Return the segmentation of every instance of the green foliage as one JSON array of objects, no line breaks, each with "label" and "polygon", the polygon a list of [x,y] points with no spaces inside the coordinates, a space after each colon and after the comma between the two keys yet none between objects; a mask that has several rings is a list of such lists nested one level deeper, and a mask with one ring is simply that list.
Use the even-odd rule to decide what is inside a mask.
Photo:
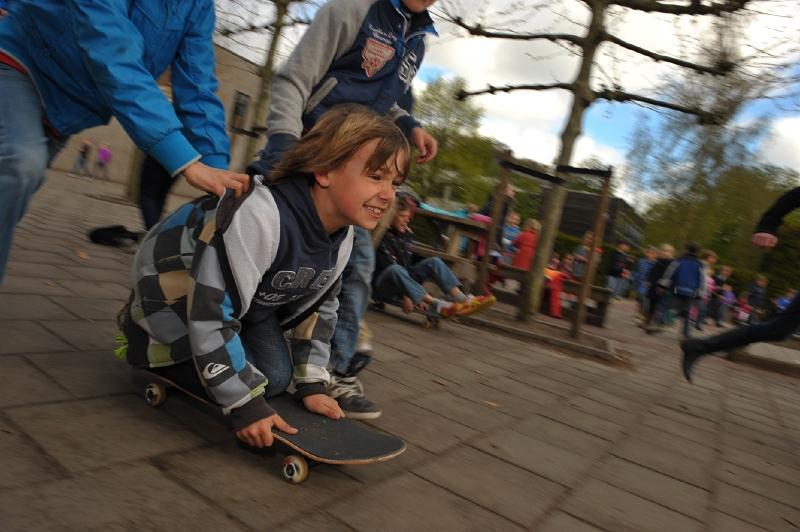
[{"label": "green foliage", "polygon": [[693,240],[713,250],[719,255],[720,263],[727,263],[738,269],[758,270],[761,252],[750,243],[752,232],[762,214],[797,178],[797,174],[769,167],[734,167],[721,174],[714,185],[708,187],[707,193],[700,195],[670,196],[652,205],[646,213],[645,243],[657,245],[663,242],[670,243],[679,251],[685,240]]},{"label": "green foliage", "polygon": [[494,184],[485,178],[496,176],[499,170],[496,160],[496,147],[493,141],[477,133],[483,111],[469,100],[457,101],[456,94],[465,87],[465,82],[461,77],[450,80],[440,78],[428,85],[424,92],[415,101],[414,115],[439,142],[439,153],[435,159],[423,165],[413,166],[408,183],[424,201],[432,197],[443,197],[463,203],[473,203],[482,205]]}]

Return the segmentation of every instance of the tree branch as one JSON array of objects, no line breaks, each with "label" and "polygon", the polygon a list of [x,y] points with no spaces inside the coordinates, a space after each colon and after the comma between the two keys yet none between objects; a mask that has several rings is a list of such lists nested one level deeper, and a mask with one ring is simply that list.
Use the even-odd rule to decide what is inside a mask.
[{"label": "tree branch", "polygon": [[546,40],[554,42],[561,41],[570,43],[579,46],[583,45],[584,39],[576,35],[560,33],[520,33],[496,31],[486,30],[482,25],[478,24],[472,25],[468,24],[460,17],[455,16],[447,19],[452,23],[466,30],[470,35],[491,38],[495,38],[511,40],[523,40],[527,41],[534,40]]},{"label": "tree branch", "polygon": [[511,92],[519,90],[525,90],[542,91],[546,90],[559,89],[573,91],[573,85],[568,83],[555,83],[551,84],[541,84],[519,85],[508,85],[501,87],[490,85],[485,89],[474,91],[468,91],[462,90],[457,93],[456,98],[460,101],[470,97],[485,94],[494,94],[500,92]]},{"label": "tree branch", "polygon": [[731,71],[734,65],[729,62],[721,62],[720,64],[712,66],[701,65],[670,56],[664,55],[641,47],[623,40],[611,34],[605,33],[603,37],[605,41],[615,44],[621,47],[652,59],[656,61],[670,63],[681,67],[690,69],[698,72],[716,75],[723,75]]},{"label": "tree branch", "polygon": [[604,89],[599,91],[593,91],[595,101],[601,99],[611,101],[640,103],[651,106],[658,107],[697,116],[703,125],[715,125],[718,121],[714,115],[702,109],[695,107],[689,107],[678,104],[644,96],[630,93],[615,89]]},{"label": "tree branch", "polygon": [[675,15],[714,15],[718,16],[724,13],[731,13],[744,9],[746,5],[750,0],[725,0],[721,2],[712,1],[710,4],[703,4],[701,0],[689,0],[686,4],[668,3],[657,0],[613,0],[609,3],[632,9],[645,12],[654,12]]}]

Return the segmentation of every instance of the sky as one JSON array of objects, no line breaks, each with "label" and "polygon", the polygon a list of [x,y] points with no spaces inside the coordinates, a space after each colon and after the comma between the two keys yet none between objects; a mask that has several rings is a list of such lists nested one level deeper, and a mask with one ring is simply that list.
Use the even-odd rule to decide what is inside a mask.
[{"label": "sky", "polygon": [[[565,32],[581,34],[590,14],[580,0],[542,1],[541,8],[524,11],[518,5],[535,6],[535,0],[440,0],[432,9],[440,37],[429,38],[424,62],[414,82],[414,89],[418,94],[436,77],[464,77],[469,90],[478,90],[490,84],[550,83],[572,81],[578,65],[578,59],[560,47],[545,41],[513,41],[470,37],[435,16],[444,9],[457,10],[467,21],[513,29],[519,32]],[[565,91],[518,91],[506,94],[484,95],[471,98],[484,112],[479,133],[509,145],[516,155],[550,164],[558,154],[560,133],[568,112],[571,95]],[[617,7],[613,10],[609,31],[623,39],[663,54],[696,61],[692,39],[711,34],[710,18],[694,18],[642,13]],[[626,153],[638,117],[644,113],[656,119],[655,113],[633,104],[596,102],[587,112],[573,159],[573,165],[593,156],[615,167],[624,166]],[[783,56],[800,41],[800,17],[794,17],[798,0],[769,0],[769,13],[751,15],[746,23],[739,24],[741,38],[737,46],[743,55],[751,55],[755,49],[769,49],[774,55]],[[677,67],[656,62],[606,43],[598,55],[599,74],[592,81],[594,89],[605,79],[619,83],[625,91],[651,96],[666,77],[679,71]],[[800,172],[800,113],[779,108],[771,102],[749,105],[737,120],[747,121],[766,114],[773,117],[770,132],[759,149],[764,161]],[[280,56],[286,57],[304,29],[292,29],[286,37]],[[619,195],[631,196],[623,185]]]}]

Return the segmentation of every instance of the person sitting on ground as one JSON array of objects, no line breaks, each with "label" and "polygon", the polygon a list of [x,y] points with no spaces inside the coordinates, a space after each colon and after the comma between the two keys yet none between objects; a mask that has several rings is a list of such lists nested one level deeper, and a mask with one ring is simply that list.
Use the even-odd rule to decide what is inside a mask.
[{"label": "person sitting on ground", "polygon": [[[341,278],[353,245],[353,224],[371,231],[394,201],[395,188],[405,180],[411,153],[404,134],[393,122],[362,106],[348,103],[331,109],[291,148],[271,174],[269,182],[254,176],[246,194],[238,199],[230,190],[220,199],[206,195],[182,206],[149,232],[133,260],[133,290],[128,304],[119,317],[124,339],[120,350],[130,364],[177,380],[176,374],[188,375],[196,384],[177,383],[189,388],[202,384],[210,400],[222,409],[240,440],[255,447],[272,445],[272,427],[291,433],[297,432],[269,407],[266,398],[283,393],[293,380],[295,394],[310,411],[336,419],[344,416],[339,404],[326,394],[331,337],[335,324]],[[283,331],[291,330],[289,347]]]},{"label": "person sitting on ground", "polygon": [[[376,250],[376,265],[373,280],[373,296],[376,301],[391,302],[399,302],[404,312],[411,313],[416,307],[435,317],[446,318],[456,316],[465,316],[487,308],[495,302],[494,296],[472,296],[464,293],[457,278],[439,257],[430,257],[412,265],[412,254],[409,248],[414,234],[409,227],[413,209],[407,197],[398,197],[395,217]],[[435,298],[421,285],[428,280],[434,281],[444,293],[446,299]]]}]

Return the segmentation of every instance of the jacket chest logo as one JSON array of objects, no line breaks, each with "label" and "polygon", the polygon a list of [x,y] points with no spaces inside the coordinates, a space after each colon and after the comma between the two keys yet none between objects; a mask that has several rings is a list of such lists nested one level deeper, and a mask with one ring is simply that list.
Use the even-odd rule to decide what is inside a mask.
[{"label": "jacket chest logo", "polygon": [[368,77],[372,77],[394,56],[395,52],[393,47],[380,42],[372,38],[368,38],[362,52],[362,65],[361,65]]}]

